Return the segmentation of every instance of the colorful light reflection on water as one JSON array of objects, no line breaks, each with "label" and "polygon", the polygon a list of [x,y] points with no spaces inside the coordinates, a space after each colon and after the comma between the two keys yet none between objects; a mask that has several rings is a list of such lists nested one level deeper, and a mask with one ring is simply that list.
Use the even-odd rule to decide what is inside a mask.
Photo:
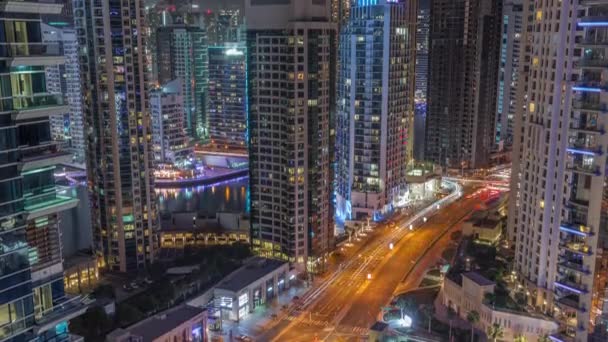
[{"label": "colorful light reflection on water", "polygon": [[214,213],[219,211],[244,212],[249,212],[248,197],[249,199],[248,177],[242,177],[209,185],[193,187],[170,189],[156,189],[156,193],[159,198],[161,212],[175,212],[194,211],[208,213]]}]

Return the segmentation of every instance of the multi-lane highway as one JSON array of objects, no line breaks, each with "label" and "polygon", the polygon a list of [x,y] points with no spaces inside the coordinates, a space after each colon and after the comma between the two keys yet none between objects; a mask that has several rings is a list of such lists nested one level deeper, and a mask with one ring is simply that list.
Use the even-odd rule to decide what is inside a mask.
[{"label": "multi-lane highway", "polygon": [[[430,266],[430,262],[424,256],[437,256],[436,243],[445,245],[447,240],[442,238],[449,232],[481,202],[477,197],[466,196],[451,204],[441,203],[438,211],[436,205],[409,218],[401,216],[397,218],[395,224],[386,224],[378,227],[367,238],[364,244],[351,247],[343,252],[347,256],[338,268],[319,283],[282,316],[273,327],[257,336],[256,340],[265,341],[278,341],[351,340],[356,341],[367,334],[368,329],[376,320],[381,308],[389,302],[396,289],[407,288],[408,284],[417,284],[410,278],[421,277],[423,269],[416,265]],[[446,202],[454,200],[453,196],[447,198]],[[433,215],[430,210],[437,211]],[[473,192],[468,188],[467,193]],[[409,229],[411,223],[413,230]],[[428,217],[425,223],[424,217]]]}]

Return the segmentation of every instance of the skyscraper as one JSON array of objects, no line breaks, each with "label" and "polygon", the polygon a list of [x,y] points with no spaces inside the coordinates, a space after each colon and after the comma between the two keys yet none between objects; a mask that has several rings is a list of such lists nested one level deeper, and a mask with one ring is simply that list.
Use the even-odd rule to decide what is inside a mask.
[{"label": "skyscraper", "polygon": [[217,148],[247,149],[247,105],[246,48],[243,44],[227,43],[223,45],[209,47],[209,128],[211,144]]},{"label": "skyscraper", "polygon": [[114,271],[128,272],[144,269],[147,263],[154,261],[157,248],[155,234],[158,226],[157,205],[154,192],[150,118],[148,104],[147,83],[144,62],[144,33],[143,3],[139,0],[74,2],[75,23],[80,47],[81,76],[84,96],[84,112],[87,146],[87,169],[93,221],[94,243],[102,268]]},{"label": "skyscraper", "polygon": [[430,0],[420,0],[418,3],[418,9],[416,31],[416,82],[415,105],[414,128],[413,158],[417,160],[424,160],[426,125],[427,101],[428,75],[429,28],[430,24]]},{"label": "skyscraper", "polygon": [[182,95],[184,99],[184,121],[187,134],[194,139],[200,139],[208,137],[207,104],[208,63],[206,31],[199,27],[181,24],[176,24],[158,28],[156,36],[158,83],[164,84],[176,79],[180,79],[182,83]]},{"label": "skyscraper", "polygon": [[333,213],[330,209],[331,184],[329,135],[330,99],[333,86],[330,82],[331,63],[330,46],[335,38],[335,29],[329,18],[329,2],[295,0],[276,2],[246,0],[249,96],[251,232],[253,248],[258,254],[293,261],[301,270],[306,266],[312,273],[322,266],[323,257],[333,245]]},{"label": "skyscraper", "polygon": [[62,93],[48,92],[45,71],[45,67],[63,64],[65,60],[60,42],[43,42],[41,15],[49,14],[61,14],[62,4],[21,1],[3,3],[0,21],[0,98],[0,219],[2,250],[0,260],[2,267],[2,276],[0,280],[0,314],[3,319],[0,339],[15,341],[50,340],[63,341],[70,340],[67,321],[83,313],[87,307],[79,299],[66,296],[63,284],[63,260],[59,224],[59,212],[78,206],[78,201],[74,195],[74,189],[56,186],[54,175],[57,164],[70,160],[70,154],[59,149],[57,143],[52,140],[49,121],[50,116],[66,113],[69,109]]},{"label": "skyscraper", "polygon": [[407,162],[412,156],[412,139],[415,80],[415,46],[416,8],[414,2],[381,0],[368,2],[360,2],[351,8],[351,15],[341,34],[340,43],[340,65],[337,94],[337,135],[336,140],[337,180],[337,217],[351,219],[375,218],[392,211],[393,203],[405,194],[405,173]]},{"label": "skyscraper", "polygon": [[489,162],[490,150],[493,145],[495,135],[494,131],[496,103],[498,64],[502,23],[502,1],[490,0],[432,0],[429,42],[429,68],[426,128],[425,159],[445,166],[459,168],[463,167],[476,168],[486,166]]},{"label": "skyscraper", "polygon": [[608,10],[608,1],[546,2],[528,0],[524,2],[524,10],[529,9],[534,22],[529,33],[532,39],[526,48],[530,51],[528,78],[529,82],[525,116],[517,118],[523,130],[514,129],[515,143],[521,137],[521,153],[514,154],[513,171],[519,175],[511,180],[519,191],[510,201],[515,218],[509,221],[508,231],[515,244],[515,268],[530,305],[560,322],[560,331],[552,337],[552,341],[588,341],[588,335],[602,310],[606,297],[608,270],[608,231],[605,224],[607,216],[606,153],[608,141],[604,132],[607,94],[605,80],[608,75],[607,42],[608,26],[604,18]]},{"label": "skyscraper", "polygon": [[185,133],[183,122],[183,101],[181,80],[177,79],[161,86],[150,93],[150,106],[152,121],[152,140],[154,159],[156,163],[167,163],[171,164],[189,159],[192,155],[193,149],[189,146],[188,139]]},{"label": "skyscraper", "polygon": [[522,61],[522,54],[526,52],[522,50],[522,39],[525,21],[523,4],[523,0],[505,0],[503,7],[502,30],[500,58],[497,101],[496,116],[496,134],[495,143],[499,150],[510,148],[513,144],[513,122],[517,108],[517,91],[519,79],[519,65]]},{"label": "skyscraper", "polygon": [[69,27],[53,27],[42,23],[43,41],[51,43],[60,43],[63,48],[63,53],[65,57],[65,65],[46,66],[47,86],[50,92],[59,92],[63,93],[69,106],[69,111],[63,114],[55,115],[50,118],[51,128],[51,134],[54,141],[63,142],[65,147],[73,154],[73,160],[79,164],[84,164],[85,153],[84,128],[82,109],[82,102],[78,53],[79,48],[75,30]]}]

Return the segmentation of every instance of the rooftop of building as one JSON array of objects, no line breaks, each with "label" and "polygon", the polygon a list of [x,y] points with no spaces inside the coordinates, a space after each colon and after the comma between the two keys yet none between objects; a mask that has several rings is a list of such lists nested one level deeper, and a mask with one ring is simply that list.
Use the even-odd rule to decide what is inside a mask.
[{"label": "rooftop of building", "polygon": [[[217,214],[198,213],[194,212],[174,212],[169,215],[163,215],[161,218],[161,232],[186,232],[209,233],[241,232],[248,232],[248,229],[240,229],[237,227],[226,227],[221,224]],[[248,220],[249,216],[239,213],[232,213],[240,220]]]},{"label": "rooftop of building", "polygon": [[482,286],[486,286],[495,285],[495,282],[492,281],[488,279],[479,273],[474,271],[470,271],[470,272],[463,273],[462,276],[467,278],[474,282],[478,285]]},{"label": "rooftop of building", "polygon": [[288,263],[284,261],[259,257],[253,257],[242,267],[225,278],[218,284],[216,288],[219,289],[237,292],[241,290],[259,279]]},{"label": "rooftop of building", "polygon": [[181,305],[146,319],[124,329],[118,329],[112,332],[108,335],[108,339],[112,340],[123,335],[128,334],[142,338],[143,341],[151,341],[169,332],[185,322],[195,317],[205,311],[205,309],[186,305]]},{"label": "rooftop of building", "polygon": [[494,229],[503,219],[501,215],[497,212],[492,210],[485,210],[483,211],[476,211],[472,214],[470,218],[467,219],[466,222],[471,223],[474,227],[478,228],[487,229]]}]

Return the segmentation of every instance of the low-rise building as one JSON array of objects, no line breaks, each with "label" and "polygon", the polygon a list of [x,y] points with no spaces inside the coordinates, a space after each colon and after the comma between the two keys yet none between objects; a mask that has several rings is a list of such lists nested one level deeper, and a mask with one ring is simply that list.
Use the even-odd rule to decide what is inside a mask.
[{"label": "low-rise building", "polygon": [[161,221],[161,230],[159,235],[161,248],[166,249],[182,249],[190,247],[194,248],[215,245],[230,244],[239,242],[244,243],[249,243],[249,218],[241,213],[220,212],[213,215],[203,215],[191,212],[173,213],[169,217],[164,217]]},{"label": "low-rise building", "polygon": [[163,342],[167,341],[176,342],[200,342],[207,341],[206,331],[207,313],[206,309],[187,305],[182,305],[163,312],[139,322],[127,328],[114,330],[106,338],[106,342]]},{"label": "low-rise building", "polygon": [[467,236],[471,236],[476,240],[477,240],[493,244],[498,242],[501,236],[505,220],[497,211],[477,211],[468,219],[464,223],[462,227],[463,235]]},{"label": "low-rise building", "polygon": [[289,263],[284,261],[259,257],[253,257],[243,266],[226,277],[208,292],[192,300],[189,305],[214,308],[214,318],[218,318],[238,321],[250,314],[256,308],[266,304],[281,293],[289,289],[296,279],[296,271],[289,268]]},{"label": "low-rise building", "polygon": [[469,312],[474,311],[479,313],[480,319],[476,326],[480,331],[485,331],[494,324],[499,324],[505,333],[501,340],[510,341],[522,335],[528,341],[535,341],[540,336],[549,335],[557,331],[559,325],[543,316],[523,311],[508,309],[489,304],[486,299],[486,294],[495,292],[495,283],[475,271],[445,277],[442,289],[438,298],[442,305],[453,309],[459,317],[465,320]]}]

